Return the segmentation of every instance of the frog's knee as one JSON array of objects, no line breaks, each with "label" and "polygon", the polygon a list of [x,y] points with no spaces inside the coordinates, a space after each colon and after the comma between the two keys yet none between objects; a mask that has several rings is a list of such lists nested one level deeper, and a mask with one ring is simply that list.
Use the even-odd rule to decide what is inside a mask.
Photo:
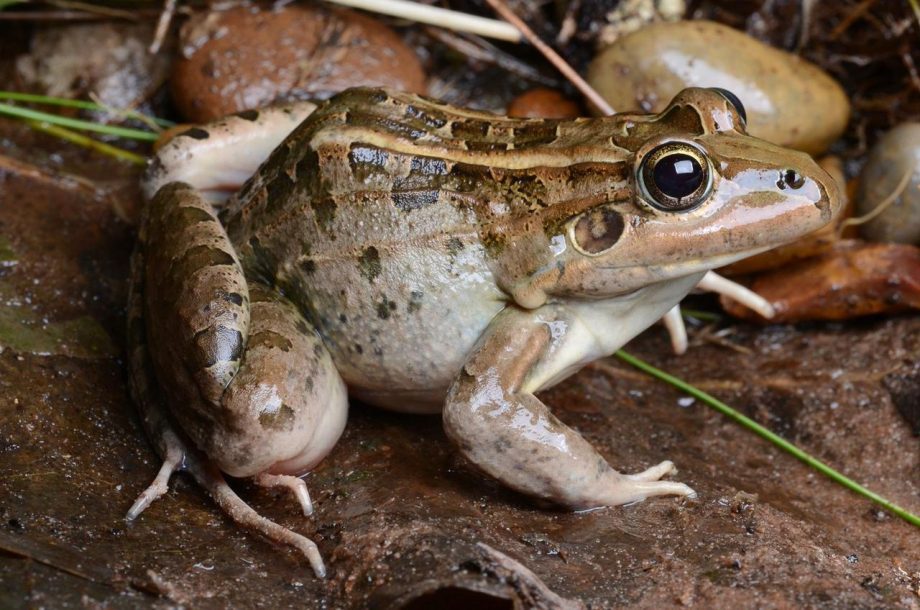
[{"label": "frog's knee", "polygon": [[247,378],[245,372],[237,378],[225,394],[221,421],[212,427],[205,451],[211,460],[224,472],[233,476],[244,477],[266,472],[277,474],[302,474],[319,462],[333,447],[343,431],[347,415],[347,394],[344,384],[334,369],[309,373],[291,370],[289,376],[304,377],[296,389],[279,387],[263,379]]},{"label": "frog's knee", "polygon": [[442,423],[446,434],[462,453],[469,454],[475,441],[489,432],[488,428],[496,423],[483,411],[492,411],[498,405],[494,404],[502,392],[501,388],[495,387],[491,397],[477,378],[464,371],[454,382],[448,392],[442,412]]},{"label": "frog's knee", "polygon": [[239,371],[222,395],[207,453],[223,471],[235,476],[248,476],[263,472],[279,474],[302,474],[330,451],[343,430],[347,413],[347,391],[327,349],[318,335],[290,304],[273,293],[257,287],[252,292],[252,321],[250,333]]}]

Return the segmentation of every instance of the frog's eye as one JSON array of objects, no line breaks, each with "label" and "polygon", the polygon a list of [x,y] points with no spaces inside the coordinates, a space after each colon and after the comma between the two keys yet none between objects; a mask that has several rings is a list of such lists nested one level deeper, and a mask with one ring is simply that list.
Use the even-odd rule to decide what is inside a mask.
[{"label": "frog's eye", "polygon": [[704,154],[696,147],[681,141],[661,145],[649,152],[642,161],[637,176],[643,199],[652,206],[663,211],[686,211],[693,208],[703,201],[711,189],[712,179],[709,163]]}]

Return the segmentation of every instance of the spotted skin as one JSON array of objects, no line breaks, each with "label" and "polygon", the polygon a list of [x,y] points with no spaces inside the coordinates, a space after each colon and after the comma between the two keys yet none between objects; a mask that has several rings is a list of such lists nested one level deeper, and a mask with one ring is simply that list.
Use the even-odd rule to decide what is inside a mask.
[{"label": "spotted skin", "polygon": [[[719,92],[685,89],[662,114],[567,120],[513,119],[444,105],[412,94],[354,88],[308,110],[296,107],[228,118],[205,138],[179,137],[159,152],[144,189],[155,196],[143,229],[147,255],[134,271],[136,284],[146,287],[141,309],[147,341],[140,353],[165,396],[168,414],[201,452],[226,472],[239,475],[299,474],[330,450],[344,425],[345,393],[397,411],[443,412],[445,431],[463,455],[512,488],[572,508],[615,505],[656,495],[693,493],[685,484],[657,480],[674,469],[668,461],[636,475],[619,474],[579,435],[557,420],[533,394],[567,377],[591,361],[610,354],[673,307],[708,270],[790,240],[827,223],[840,207],[835,184],[809,157],[748,137],[736,108]],[[637,184],[643,159],[664,146],[692,147],[704,160],[712,185],[693,209],[665,212]],[[250,177],[219,212],[210,205],[222,183],[177,160],[201,157],[206,150],[211,163],[248,157]],[[246,142],[257,142],[271,154],[245,156]],[[292,117],[308,116],[294,128]]]}]

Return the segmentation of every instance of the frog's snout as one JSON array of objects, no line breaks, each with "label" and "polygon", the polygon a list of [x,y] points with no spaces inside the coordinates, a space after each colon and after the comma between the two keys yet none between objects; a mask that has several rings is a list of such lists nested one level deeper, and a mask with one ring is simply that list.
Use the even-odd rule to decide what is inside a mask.
[{"label": "frog's snout", "polygon": [[841,195],[841,188],[837,179],[829,173],[810,157],[802,154],[806,157],[810,172],[806,172],[791,168],[783,170],[776,186],[781,190],[798,191],[810,191],[816,193],[812,202],[820,213],[820,220],[822,225],[832,221],[841,213],[843,206],[843,199]]}]

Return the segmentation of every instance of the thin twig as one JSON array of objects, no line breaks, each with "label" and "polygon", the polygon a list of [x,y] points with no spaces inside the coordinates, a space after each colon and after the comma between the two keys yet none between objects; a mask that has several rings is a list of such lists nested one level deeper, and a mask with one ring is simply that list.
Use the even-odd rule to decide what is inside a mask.
[{"label": "thin twig", "polygon": [[866,223],[874,219],[894,203],[903,193],[913,175],[913,168],[908,168],[892,192],[879,203],[876,206],[873,210],[862,216],[858,217],[849,218],[840,223],[836,231],[838,240],[841,237],[845,229],[851,226],[858,226]]},{"label": "thin twig", "polygon": [[162,11],[158,20],[155,32],[154,37],[148,49],[151,54],[155,54],[159,52],[173,18],[177,4],[176,0],[166,0]]},{"label": "thin twig", "polygon": [[790,454],[839,484],[871,500],[914,526],[920,527],[920,517],[912,513],[864,487],[776,434],[707,393],[621,350],[615,354],[623,361],[677,388],[683,392],[699,400]]},{"label": "thin twig", "polygon": [[830,33],[827,37],[827,41],[834,41],[841,35],[859,18],[867,13],[871,7],[875,4],[877,0],[863,0],[863,2],[850,11],[838,24]]},{"label": "thin twig", "polygon": [[105,17],[80,11],[0,11],[0,21],[33,21],[37,22],[48,21],[98,21],[108,19]]},{"label": "thin twig", "polygon": [[98,4],[73,0],[44,0],[49,4],[67,10],[79,10],[87,13],[94,14],[108,18],[116,18],[131,21],[139,21],[138,15],[132,11],[113,8]]},{"label": "thin twig", "polygon": [[559,84],[557,80],[544,74],[530,65],[520,60],[514,56],[497,48],[478,36],[464,33],[455,33],[439,27],[428,26],[424,28],[425,33],[446,46],[474,60],[498,66],[511,73],[532,81],[551,87],[555,87]]},{"label": "thin twig", "polygon": [[504,19],[510,23],[562,73],[600,112],[606,115],[614,115],[615,111],[604,98],[579,75],[557,52],[544,42],[505,4],[504,0],[486,0],[489,5]]},{"label": "thin twig", "polygon": [[100,186],[85,177],[57,170],[47,169],[14,157],[0,154],[0,173],[7,173],[34,181],[51,185],[62,190],[81,192],[94,197],[98,195],[100,190]]},{"label": "thin twig", "polygon": [[518,30],[504,22],[405,0],[325,0],[331,3],[407,19],[418,22],[470,33],[512,42],[520,42],[521,36]]},{"label": "thin twig", "polygon": [[696,346],[702,343],[709,343],[724,348],[732,350],[745,355],[749,355],[753,354],[753,350],[747,347],[725,338],[725,335],[733,331],[730,328],[726,329],[717,330],[717,323],[711,323],[698,330],[693,333],[693,345]]},{"label": "thin twig", "polygon": [[911,82],[916,90],[920,92],[920,74],[919,74],[908,46],[908,49],[900,53],[901,59],[908,71]]}]

